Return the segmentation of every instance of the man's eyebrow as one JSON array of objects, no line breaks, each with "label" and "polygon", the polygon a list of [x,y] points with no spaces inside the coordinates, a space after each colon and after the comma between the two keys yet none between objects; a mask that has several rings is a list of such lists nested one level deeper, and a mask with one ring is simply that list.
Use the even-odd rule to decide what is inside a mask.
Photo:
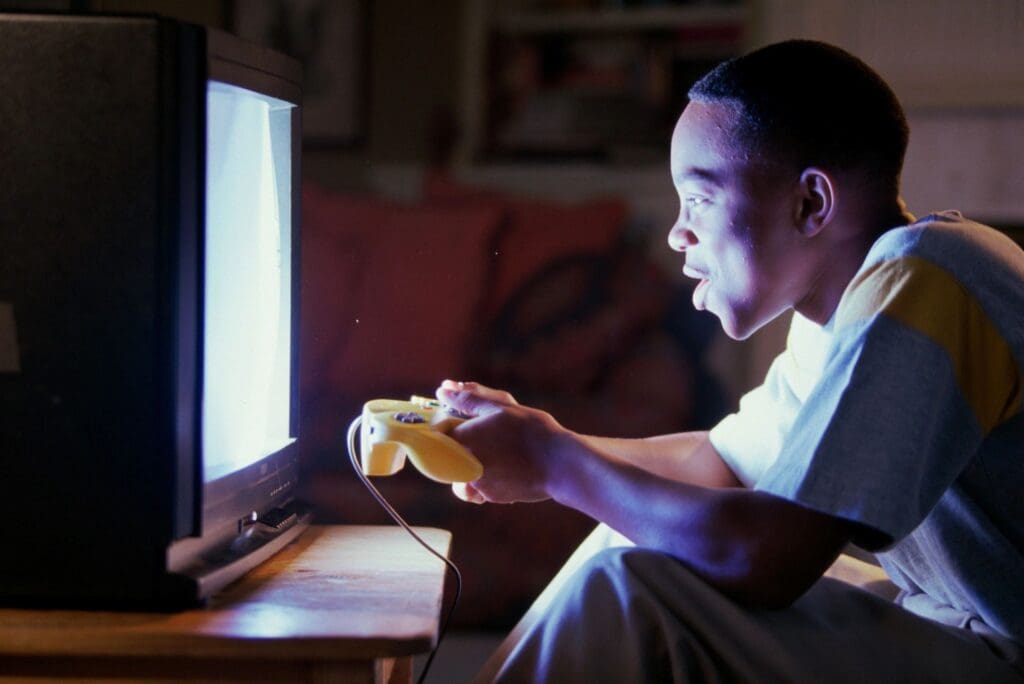
[{"label": "man's eyebrow", "polygon": [[680,184],[685,181],[690,180],[698,180],[720,186],[723,185],[720,174],[709,169],[697,167],[688,167],[673,177],[676,184]]}]

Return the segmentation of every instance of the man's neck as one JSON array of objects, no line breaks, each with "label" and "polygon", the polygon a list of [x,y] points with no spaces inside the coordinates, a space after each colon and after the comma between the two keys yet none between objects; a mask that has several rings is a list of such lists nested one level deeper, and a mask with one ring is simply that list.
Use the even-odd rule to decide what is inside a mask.
[{"label": "man's neck", "polygon": [[827,252],[820,261],[817,276],[807,291],[808,295],[794,306],[795,310],[805,317],[824,326],[832,317],[847,288],[859,270],[875,241],[888,230],[915,221],[913,215],[908,212],[901,198],[882,211],[872,212],[871,216],[857,217],[831,234],[830,239],[823,247]]}]

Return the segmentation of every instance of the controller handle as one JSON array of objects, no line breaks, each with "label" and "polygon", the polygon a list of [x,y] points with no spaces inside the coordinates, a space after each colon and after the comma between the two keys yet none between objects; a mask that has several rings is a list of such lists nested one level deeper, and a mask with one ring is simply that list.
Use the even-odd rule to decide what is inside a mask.
[{"label": "controller handle", "polygon": [[431,479],[443,483],[470,482],[479,478],[483,472],[482,464],[463,446],[446,434],[468,417],[448,412],[438,401],[414,396],[410,401],[382,399],[372,400],[364,405],[361,429],[362,471],[369,476],[393,475],[404,467],[407,457],[421,473]]}]

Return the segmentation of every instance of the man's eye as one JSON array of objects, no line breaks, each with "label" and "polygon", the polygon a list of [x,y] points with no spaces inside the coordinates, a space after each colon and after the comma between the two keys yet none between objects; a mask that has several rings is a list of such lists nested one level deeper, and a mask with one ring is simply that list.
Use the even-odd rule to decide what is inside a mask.
[{"label": "man's eye", "polygon": [[693,209],[707,203],[707,198],[698,196],[688,196],[684,199],[687,209]]}]

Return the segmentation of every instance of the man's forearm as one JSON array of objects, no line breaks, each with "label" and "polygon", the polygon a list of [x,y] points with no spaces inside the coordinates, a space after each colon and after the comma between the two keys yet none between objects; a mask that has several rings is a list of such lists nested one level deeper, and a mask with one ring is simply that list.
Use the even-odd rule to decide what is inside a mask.
[{"label": "man's forearm", "polygon": [[[739,599],[763,605],[783,605],[793,599],[815,580],[849,539],[849,524],[769,494],[744,489],[701,486],[678,477],[666,478],[627,461],[595,451],[596,442],[567,433],[553,446],[551,469],[547,472],[548,492],[559,503],[577,509],[605,523],[637,543],[677,557],[708,582]],[[697,457],[700,447],[687,460]]]},{"label": "man's forearm", "polygon": [[641,439],[610,438],[585,435],[579,436],[589,447],[623,463],[629,464],[664,478],[707,487],[733,487],[742,485],[716,451],[708,438],[708,431],[669,434]]}]

